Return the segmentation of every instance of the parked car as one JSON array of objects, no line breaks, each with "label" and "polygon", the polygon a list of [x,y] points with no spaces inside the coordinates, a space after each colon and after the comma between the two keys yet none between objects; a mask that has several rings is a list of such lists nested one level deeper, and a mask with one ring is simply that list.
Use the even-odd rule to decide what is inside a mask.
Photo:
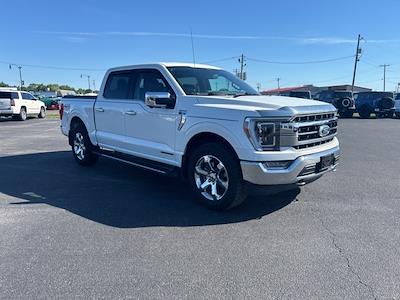
[{"label": "parked car", "polygon": [[395,116],[398,118],[400,118],[400,93],[396,95],[395,102]]},{"label": "parked car", "polygon": [[360,92],[356,100],[356,108],[361,118],[370,118],[371,113],[375,113],[377,118],[384,117],[389,117],[389,118],[393,117],[394,112],[395,108],[394,93],[392,92]]},{"label": "parked car", "polygon": [[275,96],[262,96],[246,83],[227,71],[212,66],[174,63],[160,63],[113,68],[107,71],[100,89],[98,96],[67,96],[62,98],[60,112],[62,133],[67,136],[76,162],[84,167],[95,164],[99,156],[110,158],[162,174],[178,174],[187,179],[194,193],[201,202],[213,209],[228,209],[241,203],[245,198],[249,187],[256,185],[268,188],[293,189],[313,181],[337,167],[339,156],[336,110],[332,105],[317,101]]},{"label": "parked car", "polygon": [[341,91],[327,90],[322,91],[313,98],[333,105],[337,108],[338,112],[341,117],[350,118],[352,117],[355,110],[355,102],[354,97],[352,92],[348,91]]},{"label": "parked car", "polygon": [[46,112],[45,104],[41,101],[36,98],[31,94],[27,92],[11,90],[10,91],[2,90],[0,93],[0,116],[11,116],[15,119],[25,121],[28,116],[36,116],[40,118],[45,118]]},{"label": "parked car", "polygon": [[59,102],[61,98],[60,97],[56,97],[52,96],[54,97],[43,97],[39,99],[44,102],[47,110],[58,110],[59,108]]},{"label": "parked car", "polygon": [[282,93],[281,92],[281,96],[285,96],[298,98],[307,99],[312,99],[311,92],[309,91],[288,91],[290,92]]}]

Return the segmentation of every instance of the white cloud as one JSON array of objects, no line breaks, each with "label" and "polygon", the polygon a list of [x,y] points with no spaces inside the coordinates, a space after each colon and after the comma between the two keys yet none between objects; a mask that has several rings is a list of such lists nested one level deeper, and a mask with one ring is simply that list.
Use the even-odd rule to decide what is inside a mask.
[{"label": "white cloud", "polygon": [[[230,35],[208,34],[193,34],[193,38],[204,39],[217,39],[224,40],[222,39],[239,40],[273,40],[290,41],[302,44],[320,44],[324,45],[343,44],[352,44],[356,43],[356,39],[336,37],[290,37],[272,36],[250,35]],[[132,32],[111,31],[99,32],[84,32],[44,31],[40,31],[36,33],[44,34],[67,35],[69,40],[72,41],[74,37],[81,37],[81,41],[83,41],[83,37],[90,38],[88,37],[115,36],[133,36],[150,37],[154,36],[163,37],[191,38],[191,33],[161,32],[132,31]],[[373,39],[369,40],[365,40],[370,43],[384,44],[393,43],[400,43],[400,39]],[[78,38],[75,39],[78,41]]]}]

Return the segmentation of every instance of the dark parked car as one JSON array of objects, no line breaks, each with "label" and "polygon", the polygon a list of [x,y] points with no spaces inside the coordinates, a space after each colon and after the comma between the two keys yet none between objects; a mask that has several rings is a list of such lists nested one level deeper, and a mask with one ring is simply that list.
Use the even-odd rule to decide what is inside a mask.
[{"label": "dark parked car", "polygon": [[392,92],[360,92],[356,100],[356,108],[361,118],[370,118],[371,113],[375,113],[377,118],[385,117],[389,117],[389,118],[393,117],[394,112],[395,108],[394,93]]},{"label": "dark parked car", "polygon": [[354,97],[352,92],[348,91],[342,91],[326,90],[322,91],[314,97],[317,101],[318,100],[329,103],[333,105],[337,108],[338,112],[341,117],[349,118],[352,117],[355,110],[355,102]]}]

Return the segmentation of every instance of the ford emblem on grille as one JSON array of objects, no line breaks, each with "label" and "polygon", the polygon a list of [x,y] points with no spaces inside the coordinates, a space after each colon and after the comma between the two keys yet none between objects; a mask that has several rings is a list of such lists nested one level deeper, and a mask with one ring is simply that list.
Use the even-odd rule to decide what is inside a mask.
[{"label": "ford emblem on grille", "polygon": [[328,135],[329,135],[330,131],[330,126],[328,125],[323,125],[319,127],[319,133],[320,137],[324,137]]}]

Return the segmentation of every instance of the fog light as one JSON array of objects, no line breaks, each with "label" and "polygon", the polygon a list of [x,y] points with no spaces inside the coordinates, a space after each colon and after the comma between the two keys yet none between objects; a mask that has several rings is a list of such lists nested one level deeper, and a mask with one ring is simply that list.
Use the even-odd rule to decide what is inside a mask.
[{"label": "fog light", "polygon": [[289,167],[292,162],[293,161],[269,161],[264,163],[265,167],[272,169],[285,169]]}]

